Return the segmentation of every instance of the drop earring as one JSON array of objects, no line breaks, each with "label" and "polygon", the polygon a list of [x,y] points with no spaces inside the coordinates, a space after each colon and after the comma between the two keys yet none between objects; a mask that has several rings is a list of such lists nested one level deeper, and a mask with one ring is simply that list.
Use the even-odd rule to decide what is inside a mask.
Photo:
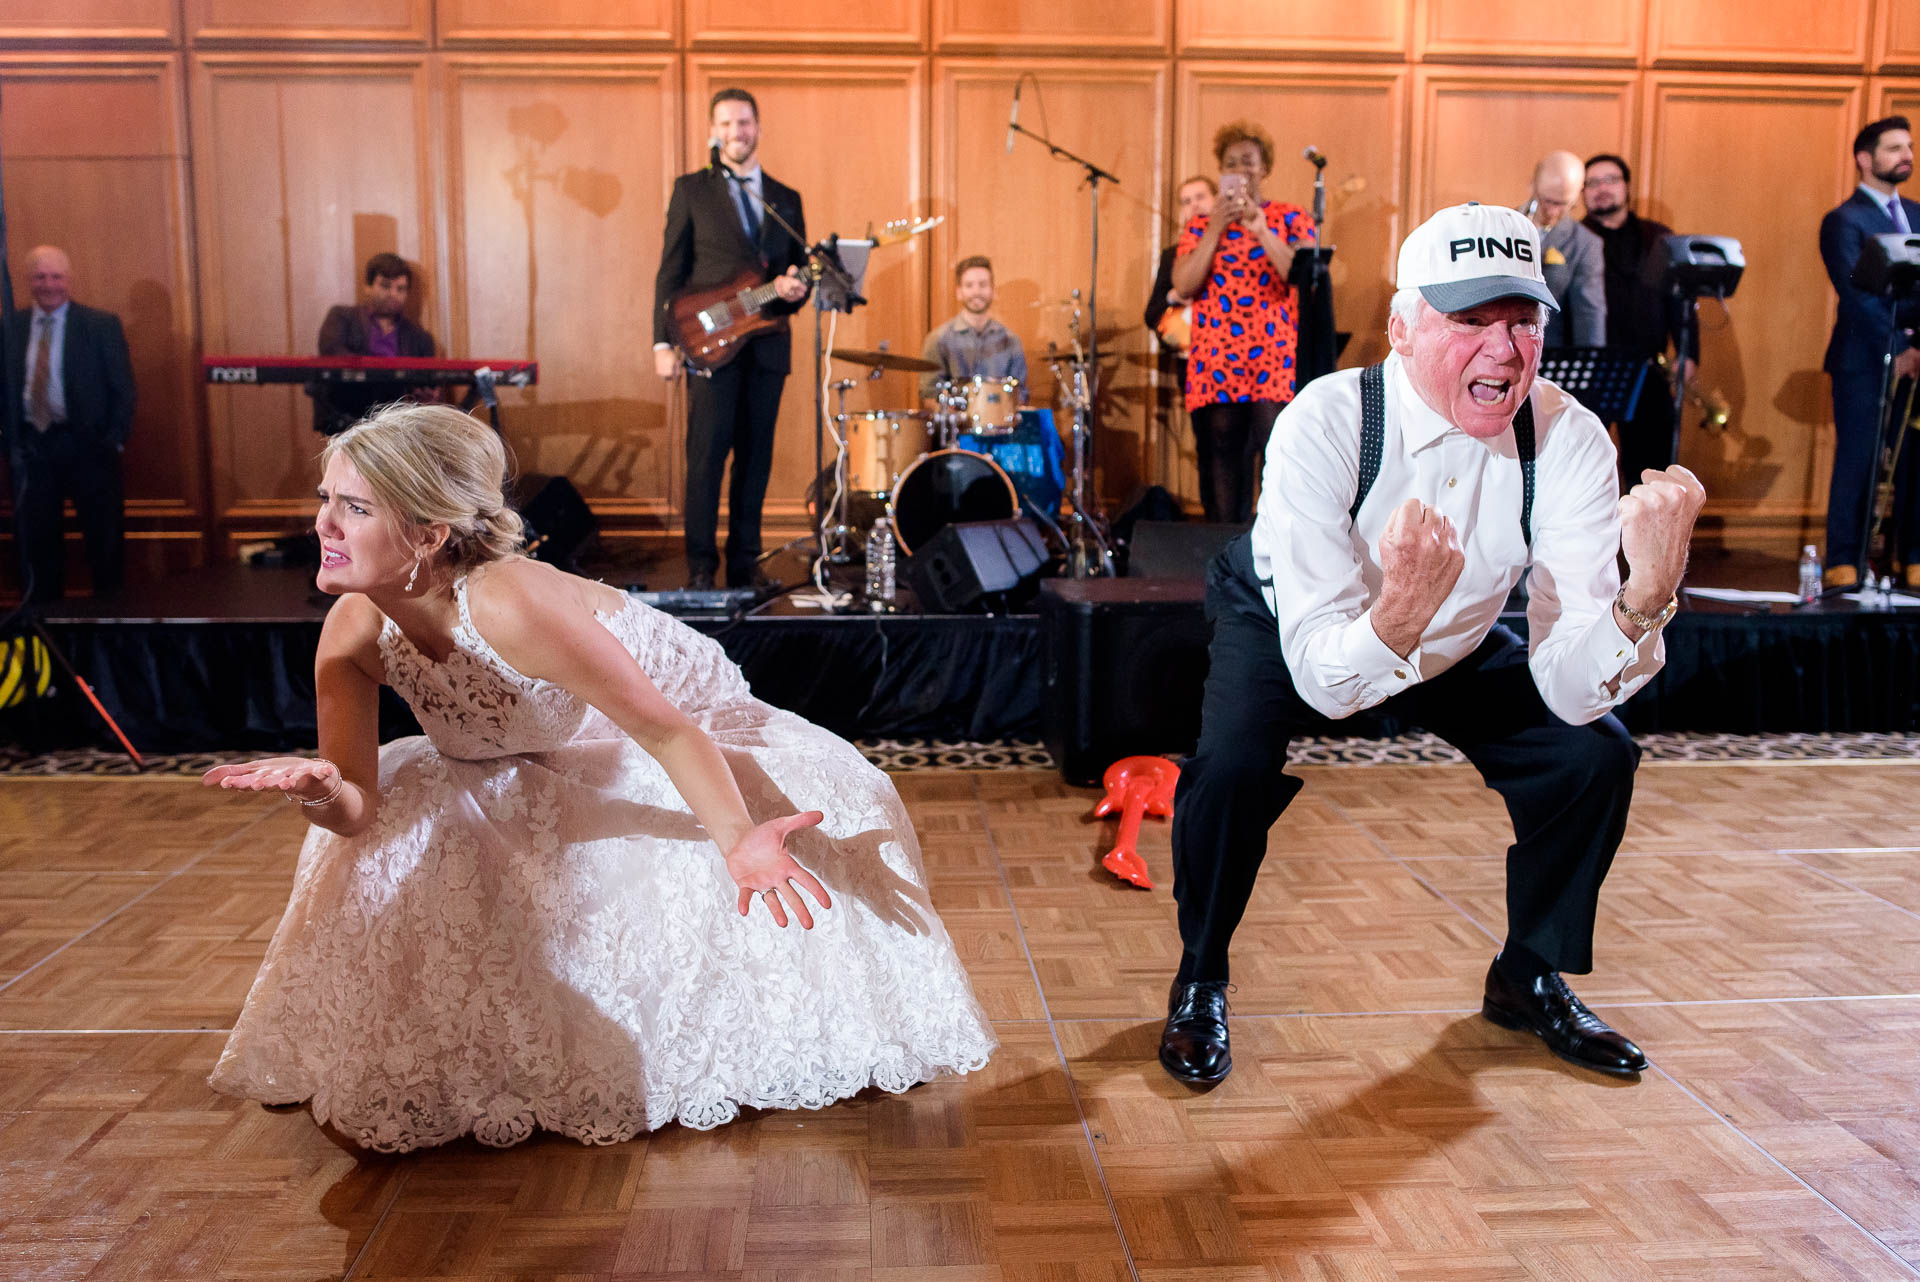
[{"label": "drop earring", "polygon": [[405,587],[405,591],[410,592],[414,590],[421,564],[421,559],[416,558],[413,568]]}]

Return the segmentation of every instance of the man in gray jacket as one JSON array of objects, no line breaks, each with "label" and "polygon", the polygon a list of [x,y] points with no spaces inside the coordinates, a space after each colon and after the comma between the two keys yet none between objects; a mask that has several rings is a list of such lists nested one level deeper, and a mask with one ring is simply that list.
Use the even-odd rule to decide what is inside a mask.
[{"label": "man in gray jacket", "polygon": [[1533,173],[1529,200],[1523,210],[1541,230],[1544,277],[1559,309],[1550,316],[1544,342],[1548,348],[1570,346],[1603,346],[1606,341],[1606,302],[1604,272],[1604,248],[1600,238],[1570,214],[1586,179],[1584,162],[1570,151],[1555,151],[1542,158]]}]

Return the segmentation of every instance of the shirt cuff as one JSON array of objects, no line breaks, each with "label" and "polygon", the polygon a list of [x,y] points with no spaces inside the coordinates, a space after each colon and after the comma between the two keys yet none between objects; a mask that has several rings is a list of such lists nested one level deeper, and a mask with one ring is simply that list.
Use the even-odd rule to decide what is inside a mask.
[{"label": "shirt cuff", "polygon": [[1379,636],[1373,626],[1370,608],[1346,625],[1341,647],[1347,665],[1365,685],[1382,693],[1382,697],[1390,697],[1419,682],[1421,649],[1418,644],[1405,659],[1395,653]]},{"label": "shirt cuff", "polygon": [[1637,642],[1630,639],[1620,626],[1610,602],[1603,619],[1591,632],[1588,648],[1592,669],[1600,675],[1602,687],[1615,681],[1631,667],[1654,656],[1659,644],[1661,629],[1649,629]]}]

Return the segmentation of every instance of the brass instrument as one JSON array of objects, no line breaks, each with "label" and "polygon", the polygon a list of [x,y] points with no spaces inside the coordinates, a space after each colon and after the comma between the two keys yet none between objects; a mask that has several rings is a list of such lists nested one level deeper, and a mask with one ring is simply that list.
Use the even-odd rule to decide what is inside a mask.
[{"label": "brass instrument", "polygon": [[[1702,412],[1701,428],[1723,430],[1729,425],[1731,409],[1726,397],[1716,388],[1703,388],[1696,382],[1687,387],[1687,399]],[[1668,387],[1668,398],[1670,401],[1678,381],[1679,368],[1667,353],[1662,352],[1654,358],[1656,364],[1666,375]]]}]

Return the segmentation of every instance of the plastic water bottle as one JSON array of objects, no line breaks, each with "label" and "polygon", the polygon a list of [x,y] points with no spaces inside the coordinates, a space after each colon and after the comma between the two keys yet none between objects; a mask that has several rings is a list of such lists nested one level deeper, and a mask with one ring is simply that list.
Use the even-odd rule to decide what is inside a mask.
[{"label": "plastic water bottle", "polygon": [[888,518],[882,517],[876,521],[865,542],[866,597],[870,609],[883,611],[892,609],[896,589],[895,574],[895,539]]},{"label": "plastic water bottle", "polygon": [[1821,595],[1823,588],[1823,570],[1820,556],[1814,545],[1805,545],[1799,561],[1798,576],[1798,594],[1801,601],[1806,602],[1814,601]]}]

